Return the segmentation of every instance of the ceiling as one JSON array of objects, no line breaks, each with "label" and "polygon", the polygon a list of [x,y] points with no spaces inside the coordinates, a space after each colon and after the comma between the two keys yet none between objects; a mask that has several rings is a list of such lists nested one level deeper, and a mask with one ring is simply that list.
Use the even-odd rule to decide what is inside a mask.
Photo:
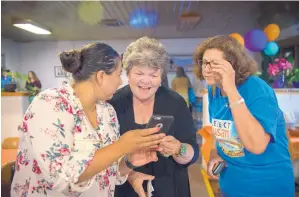
[{"label": "ceiling", "polygon": [[[244,35],[249,30],[253,28],[263,28],[265,24],[279,22],[281,27],[289,26],[299,21],[299,16],[292,10],[297,7],[299,11],[299,2],[292,2],[280,4],[275,2],[261,2],[255,1],[249,2],[199,1],[105,1],[101,1],[103,11],[103,15],[102,19],[116,19],[122,22],[123,26],[113,27],[108,27],[100,24],[98,15],[92,15],[89,13],[85,13],[86,17],[97,24],[88,24],[80,20],[78,6],[83,2],[75,1],[18,1],[1,1],[2,8],[1,13],[1,34],[3,38],[7,38],[21,42],[25,42],[43,40],[94,40],[125,39],[134,39],[145,35],[157,38],[193,38],[208,37],[221,34],[228,34],[233,32],[237,32]],[[158,22],[156,27],[152,28],[136,29],[132,28],[129,24],[130,13],[137,8],[142,8],[156,11],[158,15]],[[12,18],[23,19],[29,19],[52,30],[52,35],[35,35],[12,26]],[[200,15],[200,21],[195,27],[183,32],[177,30],[180,14],[185,12],[193,12]],[[268,6],[272,6],[271,9],[264,9]],[[287,14],[283,12],[286,8],[288,10]],[[287,17],[289,23],[284,22]],[[273,7],[274,4],[278,6]],[[285,18],[281,20],[282,16]]]}]

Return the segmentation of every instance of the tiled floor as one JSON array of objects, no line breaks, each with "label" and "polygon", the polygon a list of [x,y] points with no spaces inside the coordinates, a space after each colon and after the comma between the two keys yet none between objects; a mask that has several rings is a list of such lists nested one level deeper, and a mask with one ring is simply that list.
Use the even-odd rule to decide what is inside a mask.
[{"label": "tiled floor", "polygon": [[193,197],[209,197],[208,192],[205,185],[203,177],[201,171],[201,162],[199,159],[197,162],[189,167],[189,176],[191,195]]}]

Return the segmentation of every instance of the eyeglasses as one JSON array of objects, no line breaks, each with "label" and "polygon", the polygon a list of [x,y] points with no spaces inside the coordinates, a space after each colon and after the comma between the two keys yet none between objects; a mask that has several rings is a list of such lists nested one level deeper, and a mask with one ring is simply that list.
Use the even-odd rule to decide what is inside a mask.
[{"label": "eyeglasses", "polygon": [[197,65],[204,69],[208,68],[211,69],[212,67],[210,66],[214,65],[218,65],[219,63],[218,64],[216,60],[207,61],[205,60],[198,60],[197,64],[199,64]]},{"label": "eyeglasses", "polygon": [[215,63],[212,59],[212,61],[208,61],[198,60],[197,64],[199,64],[197,65],[204,69],[208,68],[211,69],[211,65]]}]

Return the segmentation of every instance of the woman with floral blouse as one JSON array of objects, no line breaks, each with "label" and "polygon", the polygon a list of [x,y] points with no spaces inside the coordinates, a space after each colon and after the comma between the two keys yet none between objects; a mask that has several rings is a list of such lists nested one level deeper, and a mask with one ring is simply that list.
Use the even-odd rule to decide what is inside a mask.
[{"label": "woman with floral blouse", "polygon": [[46,90],[37,95],[25,113],[22,123],[19,127],[20,135],[20,141],[18,154],[16,162],[16,169],[11,189],[11,197],[60,197],[73,196],[88,197],[92,196],[105,197],[113,197],[115,185],[124,183],[133,166],[141,166],[157,160],[156,152],[152,152],[162,140],[165,134],[158,134],[158,128],[129,131],[120,138],[118,121],[113,107],[105,101],[111,98],[121,82],[121,63],[118,53],[108,45],[101,43],[87,45],[84,49],[61,53],[60,59],[65,70],[72,73],[75,82],[71,87],[68,83],[60,87]]}]

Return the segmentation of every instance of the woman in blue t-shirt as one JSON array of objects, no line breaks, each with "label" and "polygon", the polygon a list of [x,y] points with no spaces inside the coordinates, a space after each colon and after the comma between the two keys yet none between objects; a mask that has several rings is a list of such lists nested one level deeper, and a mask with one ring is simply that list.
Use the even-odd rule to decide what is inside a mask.
[{"label": "woman in blue t-shirt", "polygon": [[214,176],[211,172],[215,163],[222,161],[226,162],[226,167],[221,171],[219,182],[222,196],[229,197],[294,197],[294,177],[292,165],[288,148],[288,142],[285,122],[282,111],[280,110],[275,93],[271,87],[261,79],[252,75],[256,72],[257,68],[256,64],[246,53],[241,45],[235,40],[227,36],[217,36],[207,40],[198,47],[194,55],[194,59],[197,63],[196,69],[196,73],[199,78],[205,80],[209,86],[208,90],[209,100],[209,111],[214,137],[214,148],[211,152],[210,161],[208,164],[208,172],[210,176]]}]

